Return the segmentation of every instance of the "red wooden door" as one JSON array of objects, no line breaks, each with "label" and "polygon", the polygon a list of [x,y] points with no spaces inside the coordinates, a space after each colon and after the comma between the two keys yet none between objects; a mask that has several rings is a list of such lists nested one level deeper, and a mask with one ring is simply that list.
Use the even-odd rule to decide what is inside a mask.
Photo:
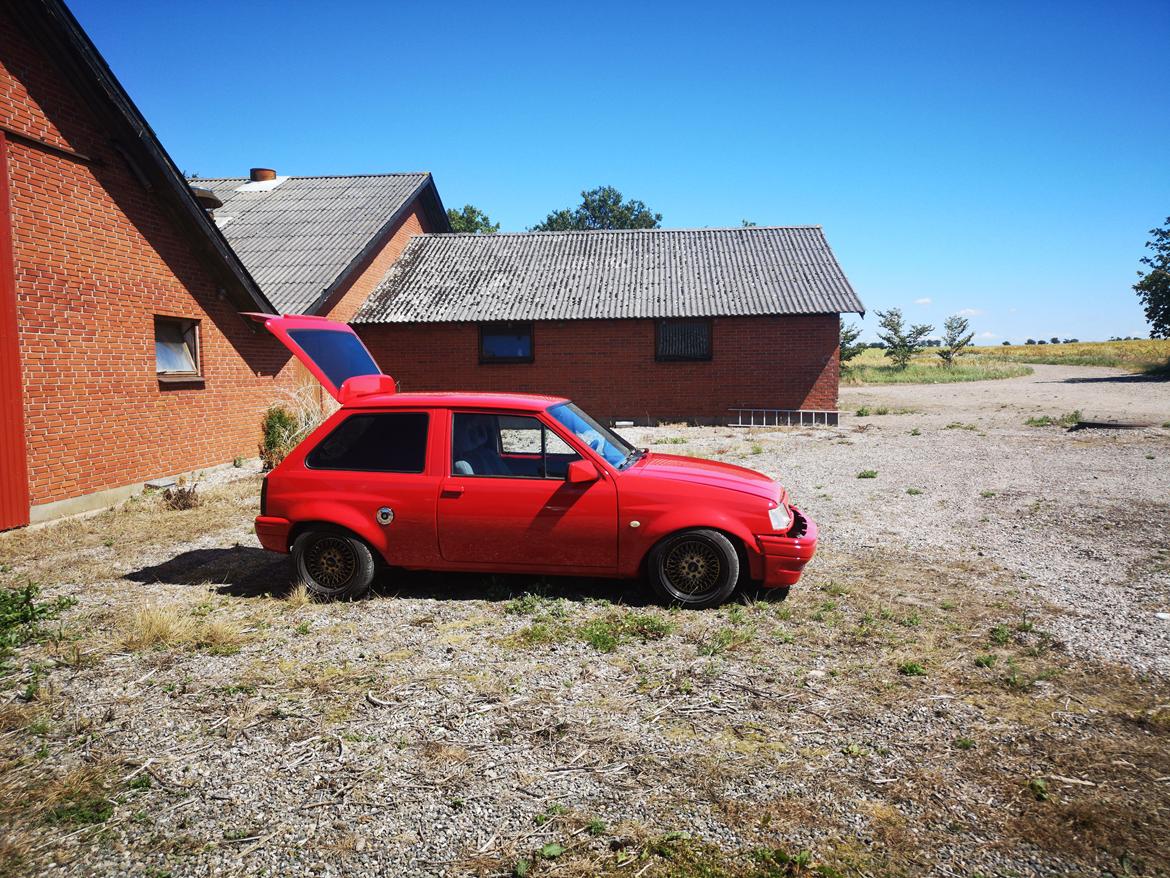
[{"label": "red wooden door", "polygon": [[26,450],[23,413],[22,380],[17,314],[11,219],[11,201],[7,163],[8,147],[4,134],[0,130],[0,531],[29,524],[29,499]]}]

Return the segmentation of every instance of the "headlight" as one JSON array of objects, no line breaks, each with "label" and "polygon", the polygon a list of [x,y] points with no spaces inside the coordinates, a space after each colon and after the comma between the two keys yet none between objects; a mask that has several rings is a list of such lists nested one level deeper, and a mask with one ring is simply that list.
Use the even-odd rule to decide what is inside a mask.
[{"label": "headlight", "polygon": [[792,518],[788,508],[782,504],[774,508],[769,510],[769,516],[772,527],[775,531],[787,531],[791,526],[792,522]]}]

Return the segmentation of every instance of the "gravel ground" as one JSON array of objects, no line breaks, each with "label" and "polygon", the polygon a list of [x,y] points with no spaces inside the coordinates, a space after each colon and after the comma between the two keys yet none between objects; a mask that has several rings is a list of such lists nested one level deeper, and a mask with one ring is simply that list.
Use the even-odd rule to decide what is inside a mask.
[{"label": "gravel ground", "polygon": [[1166,874],[1170,855],[1170,623],[1155,616],[1170,609],[1170,430],[1157,427],[1123,432],[1024,426],[1026,417],[1081,409],[1086,416],[1170,421],[1170,384],[1081,380],[1111,376],[1108,370],[1038,367],[1030,378],[984,384],[845,389],[841,407],[892,413],[844,417],[837,428],[753,430],[672,426],[624,431],[659,452],[712,456],[775,474],[822,526],[823,548],[790,598],[685,614],[651,606],[643,589],[611,582],[417,574],[386,579],[370,601],[318,606],[288,598],[285,562],[260,550],[251,532],[256,476],[208,488],[203,508],[165,513],[151,497],[100,516],[0,537],[0,585],[39,580],[50,594],[79,598],[53,637],[19,652],[0,716],[0,875],[510,875],[526,860],[531,875],[800,875],[754,871],[753,847],[802,852],[846,875]]}]

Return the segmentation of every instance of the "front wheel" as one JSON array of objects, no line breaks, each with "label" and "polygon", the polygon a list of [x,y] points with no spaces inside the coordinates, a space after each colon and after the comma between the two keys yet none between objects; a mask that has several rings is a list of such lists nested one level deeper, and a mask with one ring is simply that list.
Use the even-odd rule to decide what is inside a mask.
[{"label": "front wheel", "polygon": [[375,576],[376,567],[372,553],[365,543],[342,530],[323,528],[307,531],[296,538],[292,548],[293,563],[300,579],[314,597],[324,600],[354,600],[363,596],[368,590]]},{"label": "front wheel", "polygon": [[713,607],[725,602],[733,593],[738,582],[740,569],[739,555],[730,540],[723,533],[708,529],[691,529],[671,535],[654,547],[648,558],[648,574],[650,583],[658,594],[669,604],[698,609]]}]

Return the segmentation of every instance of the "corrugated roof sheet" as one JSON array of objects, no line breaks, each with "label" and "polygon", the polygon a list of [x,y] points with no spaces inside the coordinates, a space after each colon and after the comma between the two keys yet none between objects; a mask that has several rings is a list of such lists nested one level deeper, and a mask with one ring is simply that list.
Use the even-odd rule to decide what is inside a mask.
[{"label": "corrugated roof sheet", "polygon": [[398,212],[421,191],[431,176],[425,173],[375,175],[322,177],[288,177],[275,187],[257,191],[246,186],[248,178],[200,178],[190,182],[213,191],[225,204],[214,211],[217,224],[262,290],[281,313],[306,313]]},{"label": "corrugated roof sheet", "polygon": [[417,235],[353,319],[355,323],[376,323],[688,317],[863,312],[864,307],[841,269],[819,226],[706,229]]}]

